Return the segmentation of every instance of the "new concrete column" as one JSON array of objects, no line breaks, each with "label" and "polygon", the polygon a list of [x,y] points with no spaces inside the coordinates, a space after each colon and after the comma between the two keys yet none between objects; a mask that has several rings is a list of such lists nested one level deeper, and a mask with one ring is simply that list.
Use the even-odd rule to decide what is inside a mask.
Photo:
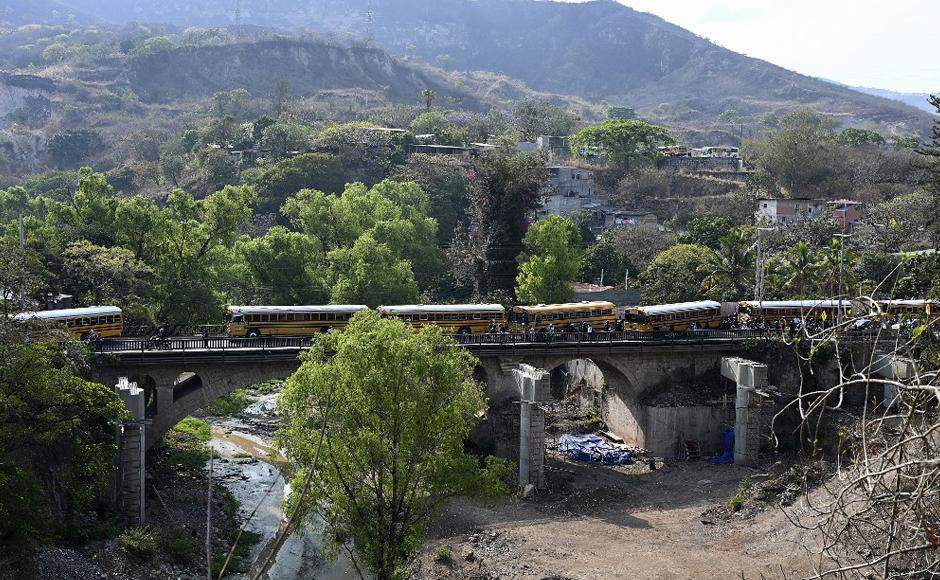
[{"label": "new concrete column", "polygon": [[145,524],[145,469],[146,427],[149,422],[145,418],[145,394],[143,389],[138,388],[136,383],[129,382],[126,377],[121,377],[114,388],[124,402],[133,419],[118,426],[116,435],[118,448],[117,493],[117,508],[124,516],[128,524],[140,526]]},{"label": "new concrete column", "polygon": [[723,357],[721,361],[721,375],[736,382],[735,428],[734,462],[741,465],[752,466],[757,464],[760,446],[761,428],[761,413],[760,408],[763,398],[758,391],[767,386],[767,365],[735,357]]},{"label": "new concrete column", "polygon": [[541,404],[550,395],[550,376],[548,372],[528,365],[519,365],[511,371],[520,392],[520,424],[519,483],[522,488],[530,484],[538,488],[544,487],[545,440],[545,412]]},{"label": "new concrete column", "polygon": [[[872,365],[872,370],[875,375],[892,381],[903,382],[916,378],[917,374],[916,362],[908,358],[895,355],[876,352]],[[899,392],[898,384],[884,384],[883,391],[884,405],[889,409],[895,405]]]}]

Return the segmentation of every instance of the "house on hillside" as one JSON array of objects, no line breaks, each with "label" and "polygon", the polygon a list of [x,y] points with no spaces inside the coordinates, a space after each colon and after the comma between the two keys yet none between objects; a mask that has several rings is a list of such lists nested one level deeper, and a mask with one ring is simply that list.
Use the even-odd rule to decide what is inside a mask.
[{"label": "house on hillside", "polygon": [[834,221],[841,226],[843,231],[850,231],[858,225],[862,223],[862,215],[863,203],[848,199],[839,199],[827,203],[828,208]]},{"label": "house on hillside", "polygon": [[831,216],[827,211],[827,201],[821,199],[799,198],[762,198],[757,200],[757,209],[755,213],[756,220],[760,223],[771,224],[795,224],[807,219],[818,219]]},{"label": "house on hillside", "polygon": [[580,211],[588,211],[594,218],[592,228],[597,233],[602,233],[604,222],[604,216],[607,210],[606,201],[598,196],[594,187],[594,175],[592,171],[578,167],[559,165],[548,165],[547,170],[547,179],[542,191],[541,206],[535,211],[535,219],[541,219],[548,215],[568,216]]},{"label": "house on hillside", "polygon": [[655,213],[644,210],[618,210],[620,211],[608,212],[605,216],[605,230],[608,229],[621,226],[658,226],[658,219]]}]

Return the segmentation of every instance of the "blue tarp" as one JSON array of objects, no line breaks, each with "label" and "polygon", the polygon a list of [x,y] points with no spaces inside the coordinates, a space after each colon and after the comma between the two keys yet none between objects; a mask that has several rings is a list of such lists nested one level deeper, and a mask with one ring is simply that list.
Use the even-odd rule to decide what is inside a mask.
[{"label": "blue tarp", "polygon": [[599,436],[592,434],[577,435],[567,434],[560,437],[556,444],[556,449],[574,459],[589,462],[598,462],[608,465],[622,465],[632,463],[632,458],[630,452],[617,448]]},{"label": "blue tarp", "polygon": [[716,464],[730,464],[734,463],[734,429],[732,428],[725,431],[723,437],[723,450],[722,454],[708,459],[709,462]]}]

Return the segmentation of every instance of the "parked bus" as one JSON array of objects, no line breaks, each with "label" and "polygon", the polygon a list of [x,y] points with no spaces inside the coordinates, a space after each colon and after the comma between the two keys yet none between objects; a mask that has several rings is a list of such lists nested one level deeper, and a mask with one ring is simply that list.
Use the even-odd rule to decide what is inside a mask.
[{"label": "parked bus", "polygon": [[526,306],[515,306],[510,316],[510,322],[514,325],[514,329],[520,331],[533,327],[537,330],[546,327],[550,324],[554,326],[557,332],[564,332],[564,327],[571,323],[577,325],[587,323],[597,330],[602,329],[608,322],[614,324],[617,317],[617,306],[611,302],[601,301]]},{"label": "parked bus", "polygon": [[935,317],[940,316],[940,302],[936,301],[920,299],[892,299],[888,300],[876,300],[874,304],[857,300],[854,305],[858,308],[859,313],[872,314],[880,310],[883,320],[893,322],[898,322],[902,319],[909,319]]},{"label": "parked bus", "polygon": [[838,312],[841,308],[845,317],[852,316],[852,302],[848,300],[840,300],[816,299],[814,300],[779,301],[743,301],[739,303],[738,314],[738,321],[747,324],[757,321],[776,322],[789,322],[795,319],[802,319],[821,320],[825,322],[831,322],[837,319]]},{"label": "parked bus", "polygon": [[506,323],[505,308],[499,304],[445,304],[443,305],[405,305],[379,306],[377,310],[382,317],[398,318],[417,327],[423,326],[427,324],[435,324],[442,327],[445,332],[452,334],[479,334],[488,332],[494,325],[497,329]]},{"label": "parked bus", "polygon": [[364,305],[308,305],[306,306],[227,306],[225,313],[225,328],[228,335],[234,337],[245,337],[311,335],[333,329],[342,329],[346,327],[350,318],[358,312],[369,309]]},{"label": "parked bus", "polygon": [[73,338],[87,340],[94,337],[105,338],[120,337],[123,330],[123,319],[122,310],[115,306],[93,306],[89,307],[19,313],[14,318],[18,322],[41,321],[53,326],[63,326]]},{"label": "parked bus", "polygon": [[721,303],[714,301],[696,301],[690,302],[632,307],[627,312],[624,320],[626,328],[641,331],[670,331],[683,332],[692,327],[706,329],[714,329],[719,327],[721,323]]}]

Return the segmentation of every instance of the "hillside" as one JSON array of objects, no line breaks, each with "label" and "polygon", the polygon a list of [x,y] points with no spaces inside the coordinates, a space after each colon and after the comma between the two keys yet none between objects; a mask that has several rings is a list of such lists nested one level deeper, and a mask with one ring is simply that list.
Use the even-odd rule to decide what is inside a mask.
[{"label": "hillside", "polygon": [[[303,28],[362,36],[373,36],[379,44],[395,52],[462,69],[489,70],[522,80],[535,90],[572,95],[633,107],[648,117],[671,125],[709,126],[724,109],[733,108],[750,123],[762,124],[766,115],[806,106],[837,116],[846,126],[876,123],[893,132],[927,131],[931,118],[926,112],[893,100],[878,97],[803,75],[729,51],[655,16],[639,12],[610,0],[573,4],[528,0],[389,0],[381,2],[370,0],[264,0],[241,3],[238,23],[296,29]],[[103,21],[156,20],[182,25],[235,25],[234,4],[204,0],[182,0],[171,3],[156,3],[149,0],[58,0]]]}]

